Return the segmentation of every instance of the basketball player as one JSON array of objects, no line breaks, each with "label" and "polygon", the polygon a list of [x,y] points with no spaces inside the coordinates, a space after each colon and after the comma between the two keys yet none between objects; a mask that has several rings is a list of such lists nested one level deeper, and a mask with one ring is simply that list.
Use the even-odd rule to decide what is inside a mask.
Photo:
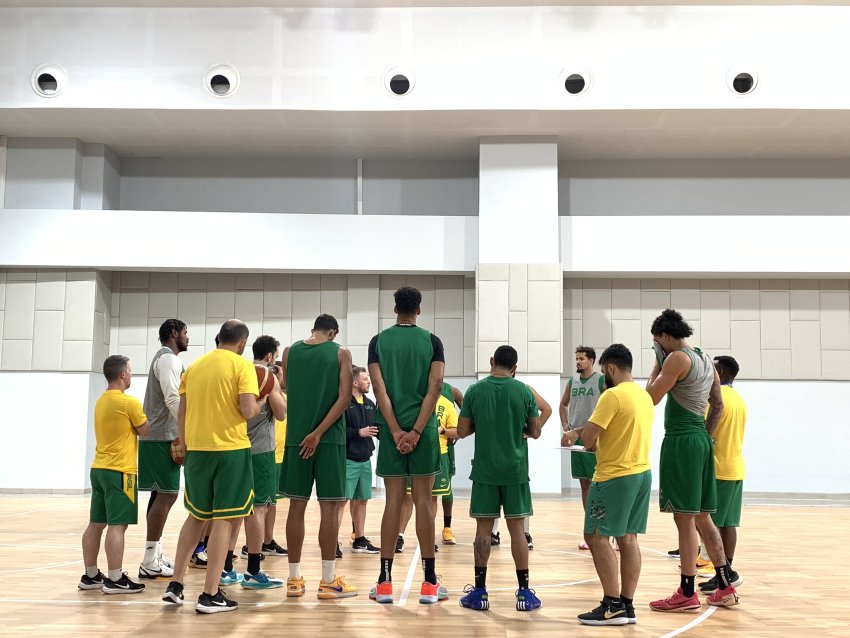
[{"label": "basketball player", "polygon": [[[452,523],[453,503],[453,492],[450,490],[448,494],[443,495],[441,499],[443,512],[443,517],[444,527],[442,533],[442,544],[453,545],[457,543],[451,528]],[[458,409],[462,407],[463,401],[463,394],[459,389],[452,386],[448,383],[444,382],[441,391],[441,396],[451,403],[457,406]],[[456,474],[455,451],[456,438],[452,438],[447,440],[448,450],[448,457],[449,473],[450,479]]]},{"label": "basketball player", "polygon": [[[103,373],[107,381],[107,389],[96,402],[94,418],[96,451],[90,474],[92,492],[89,523],[82,537],[82,546],[85,571],[78,585],[81,590],[100,590],[105,594],[124,594],[139,593],[145,589],[145,585],[131,581],[123,571],[124,536],[128,525],[137,523],[138,515],[137,463],[138,443],[137,437],[148,434],[150,428],[141,403],[135,398],[124,393],[131,384],[131,368],[127,356],[113,355],[104,360]],[[108,573],[105,577],[96,565],[104,529],[107,529],[105,547],[107,558]]]},{"label": "basketball player", "polygon": [[490,375],[468,388],[458,424],[458,435],[463,438],[475,432],[474,462],[470,478],[473,482],[469,515],[477,520],[477,526],[474,546],[475,586],[465,588],[466,595],[459,600],[462,607],[482,611],[489,608],[489,598],[486,588],[486,572],[491,548],[490,536],[494,521],[503,510],[510,536],[518,583],[515,608],[519,611],[530,611],[541,607],[541,601],[529,587],[528,550],[523,527],[523,519],[533,515],[529,482],[527,438],[539,438],[541,430],[538,407],[529,387],[513,378],[519,356],[514,348],[504,345],[498,347],[490,361]]},{"label": "basketball player", "polygon": [[[265,521],[265,531],[262,552],[267,556],[286,556],[288,552],[285,548],[281,547],[274,538],[274,528],[281,500],[285,497],[279,493],[280,476],[285,449],[287,421],[285,417],[281,420],[275,420],[275,454],[276,470],[277,502],[268,508]],[[287,401],[281,364],[279,360],[273,368],[281,386],[284,401]]]},{"label": "basketball player", "polygon": [[177,416],[179,404],[179,385],[184,366],[178,355],[188,349],[189,339],[186,324],[178,319],[168,319],[159,327],[159,340],[162,346],[153,357],[148,376],[143,408],[148,417],[151,432],[139,440],[139,490],[151,492],[147,510],[147,537],[144,557],[139,569],[139,578],[171,577],[173,573],[173,562],[162,553],[161,537],[169,513],[177,497],[180,486],[180,467],[171,457],[171,443],[177,436]]},{"label": "basketball player", "polygon": [[[562,431],[562,446],[566,447],[565,441],[570,430],[581,432],[585,426],[588,418],[595,408],[600,396],[605,388],[603,375],[592,371],[597,356],[594,347],[578,346],[575,352],[576,374],[569,379],[559,407]],[[586,508],[587,496],[595,469],[596,455],[573,451],[571,455],[571,469],[572,477],[579,480],[583,508]],[[579,545],[579,550],[589,550],[586,542],[582,541]],[[583,445],[582,440],[579,434],[576,445]]]},{"label": "basketball player", "polygon": [[369,596],[381,603],[392,603],[392,567],[394,550],[399,531],[401,509],[405,494],[405,479],[410,476],[416,513],[416,529],[423,560],[424,579],[420,589],[420,603],[431,604],[448,597],[448,593],[439,583],[435,569],[434,546],[434,516],[431,499],[434,476],[441,471],[435,408],[443,384],[444,360],[443,345],[439,338],[416,325],[422,297],[417,289],[403,286],[394,293],[396,324],[375,335],[369,345],[368,367],[379,410],[376,421],[379,427],[379,447],[376,473],[385,479],[386,498],[381,530],[381,566],[377,584]]},{"label": "basketball player", "polygon": [[739,603],[735,587],[743,581],[730,567],[725,557],[722,540],[710,516],[718,507],[712,442],[709,433],[715,430],[723,409],[719,377],[709,357],[697,348],[690,347],[686,339],[694,333],[676,310],[667,309],[653,321],[651,332],[657,360],[647,383],[647,390],[656,406],[666,394],[665,430],[660,459],[660,506],[662,511],[673,513],[678,532],[681,563],[680,587],[670,597],[649,603],[652,610],[668,612],[697,611],[701,605],[695,591],[695,577],[698,546],[697,529],[701,535],[716,571],[719,587],[707,600],[713,606],[732,606]]},{"label": "basketball player", "polygon": [[301,573],[301,557],[305,530],[304,515],[315,482],[321,516],[319,535],[322,563],[322,576],[317,592],[318,599],[333,599],[357,596],[357,589],[335,574],[335,563],[339,526],[338,511],[341,502],[345,501],[346,438],[344,413],[350,402],[353,382],[350,351],[334,342],[339,330],[338,322],[332,315],[322,314],[316,318],[310,337],[285,348],[282,361],[288,396],[287,437],[279,490],[290,499],[286,528],[289,569],[287,597],[302,597],[307,589]]},{"label": "basketball player", "polygon": [[[637,623],[633,601],[640,573],[641,559],[637,536],[646,532],[651,486],[651,475],[649,457],[654,409],[652,400],[645,390],[633,382],[631,373],[633,361],[631,353],[623,344],[613,344],[602,353],[599,364],[608,390],[602,394],[580,435],[587,451],[596,451],[596,464],[585,510],[584,534],[592,554],[594,565],[603,587],[603,599],[596,609],[578,616],[579,622],[586,625],[620,625]],[[617,538],[620,552],[620,578],[618,582],[617,556],[609,541],[611,537]],[[580,433],[574,430],[565,434],[566,443],[573,446]]]},{"label": "basketball player", "polygon": [[[739,371],[739,365],[732,356],[719,356],[714,358],[714,365],[720,379],[723,404],[723,412],[715,431],[711,433],[715,440],[714,456],[717,485],[717,512],[710,515],[720,534],[728,564],[731,568],[737,543],[737,528],[740,524],[742,501],[742,486],[744,478],[744,463],[742,453],[743,439],[747,416],[746,404],[732,385]],[[716,576],[699,586],[703,593],[711,594],[718,588],[719,583]]]},{"label": "basketball player", "polygon": [[184,373],[179,390],[181,397],[178,415],[178,434],[185,457],[184,467],[185,481],[184,504],[190,515],[180,531],[173,579],[169,584],[163,597],[164,602],[183,605],[183,580],[188,561],[206,520],[211,520],[209,540],[206,549],[208,564],[203,591],[199,596],[196,611],[200,613],[214,613],[235,611],[238,603],[225,597],[218,586],[233,535],[238,529],[240,519],[252,513],[254,497],[250,442],[247,433],[247,420],[257,416],[265,399],[258,401],[259,392],[255,368],[251,362],[242,357],[249,335],[248,327],[236,318],[223,323],[218,335],[218,347],[195,361]]}]

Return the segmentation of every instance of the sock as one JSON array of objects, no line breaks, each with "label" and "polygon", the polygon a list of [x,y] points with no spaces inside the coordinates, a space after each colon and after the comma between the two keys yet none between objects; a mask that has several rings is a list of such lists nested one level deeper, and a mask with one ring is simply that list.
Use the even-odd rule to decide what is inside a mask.
[{"label": "sock", "polygon": [[252,554],[254,553],[248,553],[248,563],[247,570],[249,574],[253,575],[257,575],[260,570],[260,553]]},{"label": "sock", "polygon": [[451,528],[452,516],[450,515],[448,516],[444,516],[444,527],[447,528]]},{"label": "sock", "polygon": [[429,558],[423,558],[422,563],[424,574],[424,580],[429,583],[433,585],[437,584],[437,578],[435,570],[435,557]]},{"label": "sock", "polygon": [[118,569],[108,570],[108,579],[114,582],[118,581],[122,578],[123,574],[123,567]]},{"label": "sock", "polygon": [[729,557],[727,557],[727,564],[731,572],[732,569],[732,566],[733,558]]},{"label": "sock", "polygon": [[499,529],[499,518],[495,518],[491,532],[493,534],[494,534],[498,533]]},{"label": "sock", "polygon": [[695,591],[695,576],[690,576],[680,575],[680,586],[683,592],[684,596],[689,598],[693,596]]},{"label": "sock", "polygon": [[604,596],[603,601],[614,607],[622,607],[623,603],[620,598],[608,596]]},{"label": "sock", "polygon": [[530,535],[530,517],[524,517],[523,522],[524,533]]},{"label": "sock", "polygon": [[86,569],[86,575],[90,578],[94,578],[98,575],[99,571],[99,569],[96,564],[95,566],[88,566],[84,569]]},{"label": "sock", "polygon": [[487,566],[480,567],[476,565],[474,569],[475,577],[475,588],[486,588],[486,578]]},{"label": "sock", "polygon": [[145,547],[145,552],[143,560],[143,563],[146,564],[152,563],[157,557],[157,549],[158,543],[155,541],[147,541]]},{"label": "sock", "polygon": [[387,559],[383,558],[381,560],[381,569],[379,577],[377,583],[392,582],[391,573],[393,562],[392,558]]},{"label": "sock", "polygon": [[731,569],[727,564],[715,568],[716,572],[716,576],[721,588],[724,589],[730,586],[731,582],[729,575]]},{"label": "sock", "polygon": [[523,570],[516,570],[519,588],[529,589],[529,569],[525,569]]},{"label": "sock", "polygon": [[158,559],[161,556],[162,552],[162,546],[161,539],[156,542],[156,555]]},{"label": "sock", "polygon": [[626,607],[633,606],[633,599],[624,597],[621,593],[620,598],[620,599]]},{"label": "sock", "polygon": [[300,562],[298,563],[289,563],[289,578],[301,578]]},{"label": "sock", "polygon": [[335,575],[335,560],[322,560],[322,580],[326,583],[330,583],[334,581]]},{"label": "sock", "polygon": [[223,569],[228,572],[233,571],[233,555],[231,550],[228,550],[227,553]]}]

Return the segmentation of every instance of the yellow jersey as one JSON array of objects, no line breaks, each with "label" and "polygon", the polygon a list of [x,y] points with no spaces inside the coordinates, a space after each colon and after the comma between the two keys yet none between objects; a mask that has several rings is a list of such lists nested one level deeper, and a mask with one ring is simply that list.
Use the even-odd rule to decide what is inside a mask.
[{"label": "yellow jersey", "polygon": [[185,431],[187,451],[224,451],[251,448],[247,432],[247,423],[241,412],[239,395],[248,393],[258,397],[259,392],[256,372],[253,362],[231,351],[220,348],[203,355],[187,368],[181,379],[179,394],[185,395],[186,407]]},{"label": "yellow jersey", "polygon": [[119,390],[107,390],[97,400],[94,413],[94,424],[96,440],[96,452],[92,466],[93,469],[107,469],[129,474],[137,473],[138,439],[135,429],[145,424],[147,419],[139,400]]},{"label": "yellow jersey", "polygon": [[[457,429],[458,415],[453,403],[441,395],[438,399],[435,410],[438,423],[438,427],[448,429]],[[439,437],[440,445],[440,454],[448,454],[448,440],[446,436],[441,434]]]},{"label": "yellow jersey", "polygon": [[596,445],[596,468],[592,481],[601,482],[624,476],[641,473],[650,469],[649,455],[651,444],[651,432],[655,410],[651,397],[644,389],[634,382],[624,382],[602,393],[596,407],[588,421],[603,429],[598,438]]},{"label": "yellow jersey", "polygon": [[742,452],[743,439],[747,416],[746,405],[738,392],[731,385],[721,385],[721,391],[724,409],[714,434],[715,442],[715,471],[717,480],[733,481],[744,480],[745,470]]},{"label": "yellow jersey", "polygon": [[[282,463],[285,450],[286,437],[287,419],[283,419],[282,421],[278,420],[275,421],[275,441],[276,445],[275,454],[275,460],[277,464]],[[286,401],[287,397],[284,392],[284,398]]]}]

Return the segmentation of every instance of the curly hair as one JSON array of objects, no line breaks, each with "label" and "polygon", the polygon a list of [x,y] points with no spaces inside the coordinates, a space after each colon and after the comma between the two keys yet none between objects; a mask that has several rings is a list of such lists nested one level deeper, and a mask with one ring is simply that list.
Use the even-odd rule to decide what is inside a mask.
[{"label": "curly hair", "polygon": [[650,331],[653,336],[658,336],[666,334],[676,339],[683,339],[692,335],[693,331],[690,325],[685,321],[680,313],[673,309],[667,309],[665,310],[654,320]]}]

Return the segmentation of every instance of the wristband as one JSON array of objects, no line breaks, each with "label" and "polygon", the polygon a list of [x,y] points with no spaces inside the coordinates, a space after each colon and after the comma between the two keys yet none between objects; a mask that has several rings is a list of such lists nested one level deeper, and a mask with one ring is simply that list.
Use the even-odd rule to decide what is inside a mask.
[{"label": "wristband", "polygon": [[411,431],[417,434],[417,436],[421,438],[422,433],[418,431],[414,428],[413,427]]}]

